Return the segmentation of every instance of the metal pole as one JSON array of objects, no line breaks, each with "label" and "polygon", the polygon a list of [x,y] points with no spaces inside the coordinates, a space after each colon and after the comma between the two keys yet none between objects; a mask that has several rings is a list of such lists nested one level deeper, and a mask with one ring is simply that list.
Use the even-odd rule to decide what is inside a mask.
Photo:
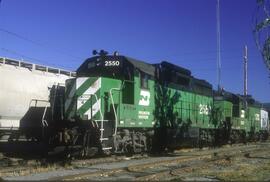
[{"label": "metal pole", "polygon": [[247,65],[248,59],[247,55],[248,51],[247,45],[245,45],[244,50],[244,95],[246,99],[247,95]]},{"label": "metal pole", "polygon": [[217,0],[216,19],[217,17],[217,74],[218,90],[222,89],[221,88],[221,61],[220,46],[220,5],[219,0]]}]

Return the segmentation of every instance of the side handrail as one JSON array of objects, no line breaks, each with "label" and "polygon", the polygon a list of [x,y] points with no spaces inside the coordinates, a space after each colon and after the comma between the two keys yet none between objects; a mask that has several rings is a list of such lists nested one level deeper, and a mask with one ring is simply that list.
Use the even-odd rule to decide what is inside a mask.
[{"label": "side handrail", "polygon": [[124,80],[122,84],[119,88],[111,88],[110,91],[110,96],[112,103],[114,113],[115,117],[115,130],[113,136],[116,136],[117,131],[118,127],[118,118],[117,113],[115,107],[114,98],[113,100],[112,92],[113,90],[120,91],[122,90],[125,84],[125,82],[134,82],[132,81]]},{"label": "side handrail", "polygon": [[48,127],[48,123],[45,119],[46,114],[48,106],[49,106],[50,102],[47,100],[33,99],[31,99],[29,105],[29,109],[31,106],[32,102],[36,102],[35,103],[34,107],[37,107],[37,103],[39,102],[43,102],[46,103],[42,117],[42,121],[41,119],[42,125],[44,127]]},{"label": "side handrail", "polygon": [[48,103],[45,107],[42,118],[42,123],[43,127],[48,127],[48,123],[45,119],[46,111],[47,113]]},{"label": "side handrail", "polygon": [[113,136],[116,136],[118,125],[118,118],[117,113],[115,107],[114,100],[113,99],[112,92],[113,90],[120,91],[121,90],[121,86],[120,88],[111,88],[110,91],[110,95],[112,103],[114,113],[115,117],[115,130]]}]

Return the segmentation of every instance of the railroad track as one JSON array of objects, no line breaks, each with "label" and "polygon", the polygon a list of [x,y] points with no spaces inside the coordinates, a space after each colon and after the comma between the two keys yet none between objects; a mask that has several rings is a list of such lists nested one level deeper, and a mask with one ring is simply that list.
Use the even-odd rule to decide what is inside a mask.
[{"label": "railroad track", "polygon": [[[88,159],[67,161],[60,160],[56,161],[49,161],[44,159],[36,160],[25,160],[13,158],[3,158],[3,162],[0,158],[0,176],[4,177],[7,176],[14,176],[12,175],[21,176],[28,175],[41,172],[51,172],[49,171],[76,169],[79,171],[81,169],[91,169],[92,166],[112,164],[124,162],[126,161],[126,165],[122,167],[113,167],[109,169],[105,168],[98,168],[91,172],[75,174],[74,176],[70,175],[62,177],[51,178],[54,180],[67,180],[71,179],[84,178],[88,179],[89,177],[96,178],[101,176],[106,177],[115,176],[113,175],[120,174],[118,175],[125,174],[136,173],[135,178],[150,175],[152,174],[145,174],[144,169],[153,168],[159,168],[159,166],[174,166],[182,168],[187,167],[185,163],[189,163],[192,164],[192,161],[204,161],[210,160],[216,157],[217,153],[219,156],[223,153],[227,153],[233,150],[236,150],[244,154],[248,153],[250,149],[250,151],[260,150],[260,145],[270,145],[270,142],[257,144],[255,143],[251,143],[247,145],[241,144],[227,145],[220,148],[210,149],[206,148],[202,149],[188,149],[176,151],[175,153],[164,159],[160,160],[155,160],[165,156],[159,156],[135,155],[131,157],[119,156],[111,156]],[[146,162],[142,164],[135,164],[131,165],[128,163],[132,162],[148,160],[149,158],[154,160],[151,162]],[[161,171],[152,171],[158,173]],[[139,168],[142,171],[138,171]]]},{"label": "railroad track", "polygon": [[48,179],[51,180],[63,181],[86,180],[114,180],[118,179],[133,180],[140,180],[144,181],[153,180],[158,180],[162,179],[164,180],[173,179],[180,176],[183,174],[193,170],[197,170],[208,167],[219,161],[229,161],[233,158],[239,156],[250,156],[251,154],[260,152],[261,153],[267,151],[260,151],[263,149],[257,144],[253,144],[249,145],[237,145],[239,146],[221,148],[210,150],[199,151],[189,152],[188,155],[181,155],[171,158],[173,159],[156,160],[148,161],[141,163],[129,164],[122,167],[111,167],[96,169],[89,172],[81,173]]},{"label": "railroad track", "polygon": [[178,166],[174,165],[167,169],[158,172],[154,174],[148,174],[140,176],[135,178],[135,180],[142,181],[148,181],[167,180],[173,180],[173,179],[181,177],[185,175],[185,173],[193,172],[193,171],[205,169],[209,168],[215,164],[222,163],[230,163],[233,158],[235,158],[244,155],[242,156],[250,155],[250,153],[252,153],[256,152],[256,154],[263,154],[267,153],[265,151],[253,150],[254,151],[249,151],[236,153],[227,155],[222,154],[210,159],[202,160],[199,162],[187,165],[182,165]]},{"label": "railroad track", "polygon": [[[27,160],[29,159],[13,158],[15,157],[10,158],[6,157],[0,158],[0,177],[3,176],[9,176],[14,174],[19,175],[25,175],[29,174],[33,172],[46,171],[62,169],[79,168],[86,166],[105,163],[112,162],[110,163],[117,162],[127,159],[127,157],[123,156],[117,156],[113,155],[111,156],[104,156],[95,158],[70,160],[70,159],[66,160],[62,159],[56,160],[58,159],[44,159],[46,158],[33,159]],[[146,155],[134,155],[128,158],[131,159],[131,160],[145,158],[148,156]]]}]

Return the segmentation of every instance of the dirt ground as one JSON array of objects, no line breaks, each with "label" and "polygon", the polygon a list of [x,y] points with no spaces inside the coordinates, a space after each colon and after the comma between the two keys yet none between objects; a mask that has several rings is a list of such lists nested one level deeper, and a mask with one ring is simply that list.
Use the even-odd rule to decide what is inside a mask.
[{"label": "dirt ground", "polygon": [[74,161],[71,165],[41,170],[34,170],[32,169],[23,173],[17,173],[6,175],[0,175],[5,180],[22,180],[26,181],[49,180],[57,181],[66,180],[77,181],[75,180],[109,181],[270,181],[270,142],[266,142],[264,143],[256,143],[244,145],[225,146],[218,148],[211,149],[207,148],[202,150],[197,149],[187,150],[181,150],[171,155],[152,156],[148,156],[136,158],[124,157],[120,160],[111,160],[111,158],[93,159],[86,161]]},{"label": "dirt ground", "polygon": [[173,180],[178,180],[180,179],[184,181],[204,180],[215,181],[270,181],[270,149],[268,146],[265,152],[261,153],[259,152],[256,154],[252,154],[248,156],[239,156],[221,160],[215,162],[209,166],[198,169],[193,170],[179,177],[177,177]]}]

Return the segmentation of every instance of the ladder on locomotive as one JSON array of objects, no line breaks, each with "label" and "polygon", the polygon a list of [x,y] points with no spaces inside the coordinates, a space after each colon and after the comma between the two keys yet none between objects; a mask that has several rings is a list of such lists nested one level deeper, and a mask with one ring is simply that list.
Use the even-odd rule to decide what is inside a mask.
[{"label": "ladder on locomotive", "polygon": [[[100,133],[100,139],[101,145],[105,142],[103,141],[108,141],[109,139],[108,137],[104,137],[105,132],[104,134],[105,129],[104,126],[104,122],[109,122],[108,120],[104,120],[104,117],[102,111],[101,112],[101,106],[99,102],[98,103],[98,98],[96,94],[89,94],[89,98],[93,97],[94,95],[94,97],[96,100],[96,101],[99,105],[98,107],[100,108],[99,110],[100,118],[102,119],[98,120],[91,120],[95,122],[92,124],[95,125],[98,127],[99,127]],[[110,150],[113,148],[111,147],[106,147],[102,146],[102,150],[104,151],[106,150]],[[93,118],[93,107],[91,107],[91,119]],[[101,124],[98,124],[99,123]]]}]

